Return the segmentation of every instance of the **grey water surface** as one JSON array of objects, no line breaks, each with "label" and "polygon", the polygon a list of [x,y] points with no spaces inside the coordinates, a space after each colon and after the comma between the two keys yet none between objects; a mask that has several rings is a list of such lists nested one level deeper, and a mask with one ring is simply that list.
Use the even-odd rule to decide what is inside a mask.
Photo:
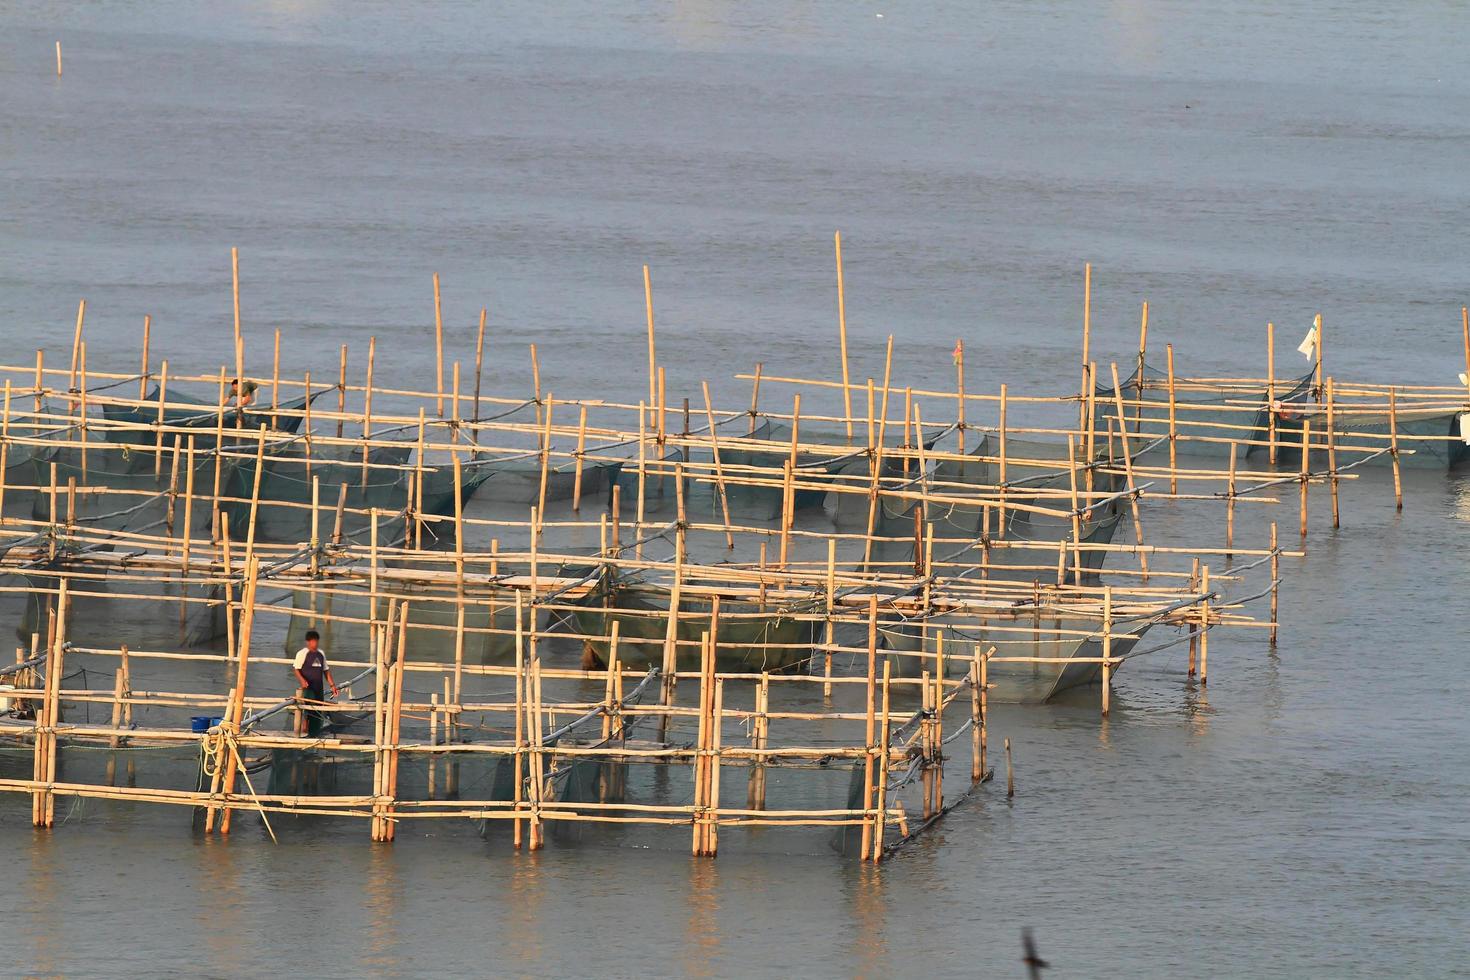
[{"label": "grey water surface", "polygon": [[[341,344],[359,378],[371,335],[383,384],[433,385],[431,273],[442,275],[447,352],[469,372],[479,308],[490,308],[485,390],[517,399],[531,390],[528,343],[538,344],[544,388],[635,400],[646,393],[642,264],[652,266],[660,356],[677,399],[707,379],[721,404],[743,405],[755,361],[770,375],[838,377],[832,232],[842,229],[854,378],[880,377],[889,333],[900,384],[945,389],[955,382],[949,351],[964,339],[970,390],[1049,394],[1076,388],[1084,261],[1094,263],[1092,354],[1103,364],[1133,356],[1141,301],[1151,303],[1150,349],[1173,343],[1181,374],[1265,373],[1265,323],[1276,322],[1282,374],[1306,366],[1293,349],[1317,311],[1325,316],[1328,373],[1377,382],[1452,384],[1460,367],[1470,193],[1470,8],[1464,3],[955,3],[817,2],[454,3],[285,0],[258,3],[7,0],[0,16],[0,362],[64,364],[83,297],[90,369],[135,372],[144,314],[152,316],[152,350],[176,371],[213,371],[232,358],[229,248],[240,248],[248,368],[269,373],[272,331],[283,331],[283,373],[334,379]],[[1470,776],[1464,604],[1470,493],[1464,474],[1410,473],[1399,515],[1386,476],[1372,471],[1345,486],[1341,530],[1315,496],[1307,558],[1285,560],[1280,649],[1255,630],[1212,636],[1209,690],[1186,683],[1183,646],[1128,664],[1102,722],[1094,689],[1046,706],[996,706],[991,741],[1014,740],[1019,793],[1011,803],[993,785],[878,869],[773,831],[714,861],[690,859],[685,831],[636,846],[586,840],[528,855],[461,829],[406,825],[393,846],[371,846],[364,824],[288,834],[276,847],[249,821],[226,841],[195,835],[185,814],[59,800],[56,830],[32,831],[26,796],[0,799],[0,972],[43,975],[1022,976],[1020,929],[1032,926],[1052,976],[1446,976],[1470,974]],[[1154,542],[1219,543],[1222,507],[1154,504],[1145,511]],[[1239,534],[1259,546],[1272,519],[1295,545],[1295,505],[1244,507]],[[761,396],[784,408],[791,391],[771,382]]]}]

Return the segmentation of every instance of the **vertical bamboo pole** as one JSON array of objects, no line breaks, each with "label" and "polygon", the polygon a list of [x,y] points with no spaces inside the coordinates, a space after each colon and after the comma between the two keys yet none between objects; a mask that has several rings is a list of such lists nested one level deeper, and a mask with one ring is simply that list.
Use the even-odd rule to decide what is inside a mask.
[{"label": "vertical bamboo pole", "polygon": [[[531,732],[533,747],[531,780],[533,788],[530,827],[531,849],[538,850],[544,848],[544,826],[541,813],[546,797],[544,742],[545,725],[542,692],[542,670],[539,655],[532,655],[531,666],[533,726]],[[535,631],[533,623],[532,640],[534,653]]]},{"label": "vertical bamboo pole", "polygon": [[231,253],[233,329],[235,364],[235,377],[237,381],[236,393],[238,398],[243,396],[244,373],[243,364],[243,345],[240,309],[238,248],[231,246]]},{"label": "vertical bamboo pole", "polygon": [[730,528],[732,524],[728,504],[728,498],[719,445],[712,408],[708,382],[701,381],[705,406],[707,422],[709,428],[712,454],[718,493],[727,541],[727,547],[732,551],[736,545]]},{"label": "vertical bamboo pole", "polygon": [[[718,846],[721,770],[721,756],[723,745],[723,724],[724,680],[717,678],[714,682],[712,747],[708,765],[707,820],[706,852],[709,857],[717,857]],[[713,660],[713,642],[712,638],[712,656]]]},{"label": "vertical bamboo pole", "polygon": [[1278,534],[1277,523],[1273,521],[1270,527],[1270,570],[1271,576],[1270,609],[1269,643],[1272,648],[1276,648],[1279,621],[1278,612],[1280,568],[1280,556],[1278,544]]},{"label": "vertical bamboo pole", "polygon": [[580,513],[583,477],[583,458],[585,450],[587,413],[586,404],[580,405],[577,445],[575,456],[575,467],[572,510]]},{"label": "vertical bamboo pole", "polygon": [[861,838],[860,854],[865,861],[871,853],[874,834],[874,827],[868,815],[874,806],[876,759],[875,730],[876,720],[877,608],[878,604],[877,595],[869,596],[866,684],[865,689],[865,728],[864,785],[863,800],[864,820]]},{"label": "vertical bamboo pole", "polygon": [[[677,682],[677,653],[678,625],[686,552],[686,531],[684,519],[684,508],[682,467],[676,464],[676,492],[678,501],[679,515],[675,533],[675,557],[674,578],[670,594],[669,611],[664,640],[661,679],[660,706],[666,708],[672,706]],[[663,741],[666,736],[670,715],[665,711],[660,714],[659,740]]]},{"label": "vertical bamboo pole", "polygon": [[1005,539],[1008,520],[1005,503],[1008,479],[1007,467],[1008,459],[1007,413],[1008,401],[1008,386],[1003,382],[1000,386],[999,417],[999,430],[998,497],[996,537],[1001,540]]},{"label": "vertical bamboo pole", "polygon": [[666,395],[666,373],[663,366],[659,366],[657,374],[657,412],[656,442],[660,456],[664,453],[666,442],[667,408]]},{"label": "vertical bamboo pole", "polygon": [[889,775],[891,748],[891,728],[890,723],[891,701],[890,685],[891,677],[891,661],[885,657],[882,675],[882,704],[879,734],[879,773],[876,781],[877,791],[877,802],[873,825],[872,859],[875,864],[881,861],[884,843],[886,820],[886,798]]},{"label": "vertical bamboo pole", "polygon": [[1208,565],[1203,565],[1201,571],[1201,590],[1203,594],[1201,609],[1201,628],[1199,648],[1199,681],[1202,686],[1207,684],[1208,634],[1209,626],[1210,592],[1210,570]]},{"label": "vertical bamboo pole", "polygon": [[529,347],[532,371],[533,389],[533,396],[536,409],[536,425],[540,426],[542,418],[542,408],[541,387],[538,352],[536,344],[530,344]]},{"label": "vertical bamboo pole", "polygon": [[758,402],[763,365],[763,362],[756,362],[754,377],[752,388],[751,403],[749,413],[750,417],[749,421],[748,434],[754,435],[758,414]]},{"label": "vertical bamboo pole", "polygon": [[1319,403],[1323,396],[1322,388],[1323,380],[1323,367],[1325,351],[1323,319],[1320,313],[1314,317],[1314,328],[1316,339],[1316,362],[1314,370],[1314,393]]},{"label": "vertical bamboo pole", "polygon": [[79,304],[74,333],[71,357],[69,384],[69,393],[76,393],[78,386],[78,376],[80,353],[83,335],[86,300],[82,299]]},{"label": "vertical bamboo pole", "polygon": [[656,387],[657,362],[656,358],[655,325],[649,265],[644,264],[643,269],[643,276],[645,297],[648,363],[648,404],[650,408],[657,404]]},{"label": "vertical bamboo pole", "polygon": [[474,393],[473,418],[477,423],[480,418],[480,404],[484,341],[488,308],[482,307],[480,312],[476,343],[475,360],[475,386]]},{"label": "vertical bamboo pole", "polygon": [[[1146,366],[1147,339],[1149,316],[1149,304],[1145,300],[1142,304],[1140,327],[1138,355],[1135,373],[1135,381],[1137,404],[1135,408],[1135,431],[1141,432]],[[1126,428],[1126,419],[1120,416],[1120,427]]]},{"label": "vertical bamboo pole", "polygon": [[62,52],[61,43],[58,39],[55,43],[56,63],[56,73],[58,78],[62,77],[63,72],[62,67]]},{"label": "vertical bamboo pole", "polygon": [[402,710],[403,706],[403,688],[406,669],[406,634],[408,622],[408,605],[406,601],[400,605],[398,638],[395,661],[395,675],[392,706],[393,721],[388,758],[385,812],[385,839],[391,842],[396,836],[395,804],[397,797],[397,780],[400,751]]},{"label": "vertical bamboo pole", "polygon": [[88,466],[87,440],[88,436],[87,415],[87,379],[86,356],[87,345],[84,341],[80,346],[80,386],[78,392],[78,430],[81,446],[81,467],[83,479],[87,480]]},{"label": "vertical bamboo pole", "polygon": [[1462,306],[1462,330],[1464,355],[1467,383],[1467,389],[1470,389],[1470,307]]},{"label": "vertical bamboo pole", "polygon": [[1015,793],[1015,786],[1012,760],[1011,743],[1008,737],[1003,740],[1006,765],[1007,787],[1007,798],[1010,799],[1014,797]]},{"label": "vertical bamboo pole", "polygon": [[435,334],[436,374],[436,397],[437,413],[439,418],[444,418],[444,364],[442,314],[439,273],[434,272],[433,279]]},{"label": "vertical bamboo pole", "polygon": [[[281,330],[277,327],[274,331],[271,396],[271,407],[273,411],[279,407],[280,373]],[[273,418],[273,428],[280,428],[279,421]]]},{"label": "vertical bamboo pole", "polygon": [[1102,717],[1107,717],[1110,710],[1110,692],[1113,666],[1112,659],[1113,603],[1112,587],[1108,586],[1104,588],[1103,605],[1103,645],[1101,672],[1102,678],[1101,711]]},{"label": "vertical bamboo pole", "polygon": [[1389,429],[1390,433],[1390,455],[1393,477],[1396,511],[1402,511],[1403,502],[1397,427],[1396,389],[1391,385],[1388,390],[1390,413]]},{"label": "vertical bamboo pole", "polygon": [[1086,369],[1090,362],[1091,293],[1092,289],[1092,268],[1090,262],[1084,265],[1084,296],[1082,354],[1081,361],[1082,369]]},{"label": "vertical bamboo pole", "polygon": [[526,720],[525,634],[524,626],[523,593],[518,589],[515,594],[516,613],[514,642],[516,675],[515,690],[516,709],[514,730],[515,748],[513,763],[513,811],[516,815],[513,820],[513,846],[517,851],[522,847],[524,830],[521,817],[526,743]]},{"label": "vertical bamboo pole", "polygon": [[970,675],[971,697],[971,726],[972,760],[971,778],[972,784],[981,782],[984,769],[983,746],[981,737],[984,724],[981,706],[982,679],[981,677],[983,658],[978,646],[973,649]]},{"label": "vertical bamboo pole", "polygon": [[460,390],[460,362],[456,359],[452,364],[451,411],[450,421],[451,441],[459,442],[460,436],[461,415],[460,408],[461,397]]},{"label": "vertical bamboo pole", "polygon": [[[258,581],[258,560],[247,552],[246,565],[246,579],[242,592],[240,626],[238,631],[236,672],[234,684],[234,702],[226,706],[225,721],[228,732],[239,733],[243,724],[249,661]],[[225,769],[222,791],[227,798],[233,794],[238,770],[236,753],[228,752],[220,763]],[[220,818],[219,829],[222,835],[230,832],[232,810],[226,806]],[[254,530],[252,520],[251,535]]]},{"label": "vertical bamboo pole", "polygon": [[964,345],[962,340],[958,340],[954,352],[957,383],[956,410],[957,450],[962,456],[966,451]]},{"label": "vertical bamboo pole", "polygon": [[1096,443],[1096,363],[1089,363],[1087,370],[1087,380],[1085,402],[1086,425],[1085,434],[1085,454],[1087,465],[1085,472],[1087,494],[1091,495],[1095,488],[1095,477],[1092,464],[1097,460]]},{"label": "vertical bamboo pole", "polygon": [[1166,344],[1168,401],[1170,494],[1178,494],[1177,465],[1177,416],[1176,383],[1172,344]]},{"label": "vertical bamboo pole", "polygon": [[147,385],[150,375],[149,367],[151,323],[151,315],[145,315],[143,331],[140,376],[138,400],[143,401],[146,397]]},{"label": "vertical bamboo pole", "polygon": [[1302,423],[1301,461],[1299,480],[1300,484],[1300,535],[1303,540],[1307,537],[1308,501],[1308,492],[1310,476],[1310,443],[1311,421],[1309,417],[1303,416]]},{"label": "vertical bamboo pole", "polygon": [[835,622],[834,617],[835,595],[835,555],[837,542],[835,538],[827,538],[826,593],[825,601],[826,611],[825,636],[823,646],[823,673],[824,681],[822,689],[823,697],[829,703],[832,693],[832,652],[835,645]]},{"label": "vertical bamboo pole", "polygon": [[[647,473],[647,417],[646,406],[640,401],[639,412],[638,460],[638,478],[635,513],[634,546],[634,560],[641,560],[643,547],[642,536],[642,528],[645,512]],[[621,506],[614,508],[615,532],[616,539],[618,529],[616,525]]]},{"label": "vertical bamboo pole", "polygon": [[1326,393],[1326,418],[1330,496],[1334,528],[1340,527],[1339,493],[1335,430],[1335,410],[1334,385],[1332,377],[1328,376],[1325,381]]},{"label": "vertical bamboo pole", "polygon": [[[345,418],[347,368],[348,358],[348,345],[340,345],[339,368],[339,379],[337,387],[337,403],[336,436],[339,440],[343,437]],[[366,446],[363,451],[366,455]]]},{"label": "vertical bamboo pole", "polygon": [[1067,438],[1068,454],[1072,535],[1072,555],[1075,584],[1081,585],[1082,569],[1080,546],[1082,533],[1081,526],[1082,509],[1079,497],[1075,440],[1073,435],[1069,433]]},{"label": "vertical bamboo pole", "polygon": [[1136,478],[1133,469],[1132,453],[1116,363],[1112,362],[1110,367],[1113,386],[1115,410],[1120,423],[1118,427],[1128,491],[1130,492],[1130,506],[1135,535],[1142,581],[1147,582],[1149,573],[1147,553],[1144,549],[1144,542]]},{"label": "vertical bamboo pole", "polygon": [[707,764],[707,747],[709,743],[709,703],[713,697],[711,678],[713,671],[710,665],[709,636],[707,632],[700,635],[700,689],[692,779],[693,797],[691,808],[691,852],[693,856],[702,856],[705,851],[705,837],[704,814],[706,802],[705,768]]},{"label": "vertical bamboo pole", "polygon": [[850,445],[853,433],[852,426],[852,414],[845,305],[845,286],[844,281],[840,230],[834,233],[834,247],[836,268],[839,328],[839,341],[844,413],[847,440]]},{"label": "vertical bamboo pole", "polygon": [[540,438],[540,476],[538,494],[537,512],[544,517],[545,507],[549,478],[550,439],[554,406],[554,397],[553,393],[548,393],[546,401],[544,423]]},{"label": "vertical bamboo pole", "polygon": [[1267,404],[1269,461],[1274,467],[1278,457],[1278,440],[1277,436],[1278,416],[1276,397],[1274,353],[1274,323],[1268,321],[1267,328]]},{"label": "vertical bamboo pole", "polygon": [[[1198,651],[1199,631],[1191,629],[1188,642],[1187,679],[1196,676]],[[1197,595],[1199,590],[1200,562],[1199,557],[1193,558],[1189,580],[1189,588],[1191,592]]]},{"label": "vertical bamboo pole", "polygon": [[1230,451],[1227,482],[1227,504],[1225,541],[1226,545],[1226,559],[1232,558],[1236,502],[1237,480],[1237,456],[1238,442],[1232,441],[1230,445]]}]

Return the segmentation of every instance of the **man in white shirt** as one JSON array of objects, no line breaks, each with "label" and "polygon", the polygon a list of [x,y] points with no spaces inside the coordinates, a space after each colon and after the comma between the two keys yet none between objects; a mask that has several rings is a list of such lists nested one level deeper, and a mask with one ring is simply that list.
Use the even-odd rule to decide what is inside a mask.
[{"label": "man in white shirt", "polygon": [[[305,646],[297,652],[293,664],[293,669],[302,690],[300,695],[304,700],[319,703],[325,701],[324,681],[331,686],[334,698],[338,696],[339,690],[333,678],[324,653],[320,647],[320,636],[316,630],[308,630],[305,636]],[[314,736],[319,734],[327,719],[324,712],[308,710],[306,714],[307,730],[305,734]]]}]

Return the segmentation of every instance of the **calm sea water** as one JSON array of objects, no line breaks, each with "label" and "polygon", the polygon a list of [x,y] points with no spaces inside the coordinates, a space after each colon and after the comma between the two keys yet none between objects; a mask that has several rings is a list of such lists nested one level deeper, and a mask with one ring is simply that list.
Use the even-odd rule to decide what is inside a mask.
[{"label": "calm sea water", "polygon": [[[1106,4],[667,3],[591,4],[101,2],[80,6],[13,0],[0,9],[0,333],[6,363],[64,358],[83,296],[91,367],[133,371],[144,314],[173,370],[211,370],[230,356],[229,247],[241,248],[248,362],[268,372],[271,330],[281,328],[288,373],[333,374],[341,343],[360,372],[369,335],[379,338],[379,376],[423,386],[433,380],[431,272],[441,273],[450,356],[469,362],[479,307],[492,311],[486,388],[516,396],[530,390],[528,342],[539,344],[545,386],[636,398],[644,389],[641,264],[651,264],[670,391],[744,399],[739,370],[837,375],[831,231],[843,230],[855,376],[879,375],[888,333],[903,383],[948,386],[953,341],[966,339],[972,388],[1053,392],[1074,382],[1084,260],[1095,263],[1093,351],[1105,362],[1135,345],[1139,301],[1151,301],[1151,344],[1174,343],[1186,372],[1264,371],[1266,321],[1278,323],[1283,367],[1314,312],[1326,315],[1330,374],[1385,381],[1452,383],[1459,362],[1470,147],[1465,4]],[[1444,976],[1470,973],[1470,775],[1462,604],[1470,502],[1463,476],[1412,476],[1402,516],[1377,474],[1346,487],[1341,532],[1315,506],[1309,558],[1287,561],[1280,650],[1249,633],[1214,640],[1209,694],[1186,685],[1181,648],[1128,665],[1104,724],[1092,693],[1053,706],[996,708],[991,732],[1015,740],[1020,791],[1013,803],[987,791],[898,859],[875,870],[772,834],[717,862],[688,859],[682,833],[653,848],[587,844],[525,855],[461,831],[407,828],[393,847],[370,847],[365,829],[205,842],[177,815],[80,806],[52,833],[32,833],[24,797],[0,803],[4,971],[67,975],[633,975],[1021,975],[1019,930],[1031,925],[1057,976]],[[1150,525],[1179,540],[1215,541],[1220,513],[1155,506]],[[1241,519],[1252,541],[1295,509],[1261,507]],[[67,72],[55,78],[52,42],[60,38]]]}]

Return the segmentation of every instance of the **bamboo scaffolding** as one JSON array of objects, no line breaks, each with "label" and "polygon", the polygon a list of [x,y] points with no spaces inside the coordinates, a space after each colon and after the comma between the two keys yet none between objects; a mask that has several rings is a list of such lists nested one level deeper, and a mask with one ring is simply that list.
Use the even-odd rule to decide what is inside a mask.
[{"label": "bamboo scaffolding", "polygon": [[[1238,467],[1236,437],[1229,437],[1230,469],[1153,465],[1133,451],[1148,435],[1110,425],[1107,454],[1098,452],[1098,402],[1124,420],[1146,400],[1142,384],[1097,398],[1095,365],[1085,361],[1085,393],[1049,401],[999,394],[1000,426],[979,425],[965,407],[993,399],[957,386],[934,397],[904,384],[903,442],[889,445],[892,338],[881,389],[870,379],[865,415],[853,416],[842,320],[844,415],[805,415],[796,390],[789,415],[759,413],[759,365],[748,409],[720,412],[703,382],[704,420],[670,431],[665,373],[656,362],[648,278],[649,400],[635,404],[541,396],[538,362],[532,401],[482,393],[478,337],[474,418],[462,418],[457,364],[447,418],[436,276],[437,389],[425,393],[380,386],[372,341],[362,385],[349,384],[342,355],[335,408],[312,407],[312,381],[273,378],[272,412],[261,420],[225,403],[225,374],[170,376],[163,361],[155,399],[87,366],[79,323],[74,372],[0,368],[7,386],[0,454],[35,449],[86,454],[84,475],[0,489],[35,495],[38,511],[0,523],[1,571],[43,560],[55,605],[37,675],[14,692],[41,705],[35,721],[0,720],[0,738],[26,742],[35,752],[32,779],[0,780],[0,789],[32,795],[36,823],[48,826],[57,794],[204,808],[207,828],[228,832],[234,811],[366,817],[374,840],[391,841],[402,819],[510,820],[512,844],[540,850],[555,822],[686,827],[695,855],[715,856],[722,830],[762,826],[855,828],[854,854],[873,861],[909,832],[910,807],[928,823],[946,812],[945,745],[969,730],[971,782],[987,775],[987,710],[999,674],[1020,665],[1087,664],[1099,669],[1104,713],[1129,622],[1187,627],[1199,637],[1199,676],[1204,683],[1210,630],[1276,626],[1280,550],[1236,546],[1236,507],[1271,502],[1281,474]],[[363,629],[367,648],[333,650],[333,666],[373,676],[370,698],[304,707],[333,719],[372,714],[372,734],[299,738],[290,722],[291,701],[260,679],[289,666],[252,638],[305,617],[321,627]],[[56,753],[92,743],[114,750],[201,746],[218,760],[203,790],[143,788],[56,780]],[[229,635],[223,653],[150,643],[116,645],[77,633],[72,610],[102,597],[140,609],[165,601],[182,616],[221,611]],[[608,648],[606,659],[574,670],[551,660],[552,623],[585,613],[606,581],[636,579],[666,590],[662,608],[617,608],[618,618],[579,634]],[[257,793],[245,764],[260,752],[371,764],[371,784],[360,794]],[[564,798],[559,789],[575,766],[683,767],[694,787],[688,803]],[[1219,493],[1162,492],[1156,480],[1226,489],[1225,548],[1142,542],[1148,500],[1220,500]],[[525,518],[465,514],[465,475],[502,457],[534,459],[536,491]],[[853,768],[856,805],[824,808],[768,798],[765,771],[780,766],[820,771],[837,760]],[[822,642],[770,641],[763,647],[795,658],[778,669],[727,670],[744,630],[772,615],[823,628]],[[1270,563],[1270,623],[1219,590],[1249,591],[1242,574],[1201,574],[1187,585],[1179,563],[1213,555]],[[894,618],[982,630],[995,642],[984,652],[937,637],[933,651],[894,649],[885,638]],[[348,459],[360,490],[383,481],[402,494],[391,504],[350,498],[340,482],[330,542],[320,540],[322,476]],[[590,492],[595,469],[638,461],[634,544],[623,543],[616,481],[602,500]],[[507,799],[440,799],[473,760],[507,763]],[[160,691],[136,673],[161,664],[223,665],[231,683]],[[1320,443],[1334,453],[1323,473],[1303,464],[1299,487],[1349,479],[1334,454],[1372,444],[1329,423]],[[68,656],[116,664],[109,691],[65,688],[60,670]],[[1063,404],[1078,398],[1079,430],[1017,425],[1016,408]],[[130,445],[150,446],[158,487],[108,482]],[[860,503],[861,525],[847,532],[806,518],[811,497]],[[916,541],[911,559],[877,560],[881,513],[905,509],[902,542]],[[1084,540],[1095,516],[1128,509],[1133,543]],[[297,539],[262,534],[263,508],[310,520]],[[304,471],[307,499],[272,497],[267,474]],[[960,506],[980,512],[977,533],[937,528],[932,516]],[[727,768],[750,770],[745,807],[732,806],[720,791]],[[1033,520],[1066,526],[1059,538],[1026,540],[1005,523]],[[736,494],[780,498],[771,521],[740,511]],[[955,425],[925,423],[922,398],[953,400]],[[430,474],[452,474],[447,513],[428,507]],[[218,399],[203,426],[187,424],[201,409],[185,392],[214,385]],[[63,706],[106,705],[103,724],[63,722]],[[1051,458],[1018,448],[1018,438],[1041,435],[1067,448]],[[238,515],[243,523],[200,535],[194,514]],[[42,411],[57,374],[67,381],[68,412]],[[958,481],[939,470],[981,463],[1000,476]],[[467,657],[467,647],[495,640],[511,651],[500,661]],[[1189,408],[1177,403],[1170,444],[1190,440]],[[552,476],[572,473],[570,512],[552,497]],[[1050,655],[1042,634],[1101,651]],[[203,736],[184,724],[191,710],[224,719]],[[1367,402],[1357,388],[1333,388],[1327,403],[1335,421],[1342,397]],[[789,424],[789,438],[759,438],[760,419]],[[567,544],[579,534],[599,537],[595,560]],[[514,610],[514,623],[472,618],[483,607]],[[654,495],[672,480],[673,522]],[[161,519],[98,519],[154,507]],[[722,543],[718,562],[695,555],[712,538]],[[843,734],[813,741],[801,732],[815,724]],[[422,783],[399,775],[420,759],[427,767]],[[425,547],[453,529],[452,553]],[[1057,558],[1062,582],[1039,585]],[[867,464],[852,478],[839,471],[855,459]],[[1438,396],[1412,392],[1416,411]],[[1175,396],[1200,382],[1174,379]],[[430,640],[453,653],[429,657]]]}]

